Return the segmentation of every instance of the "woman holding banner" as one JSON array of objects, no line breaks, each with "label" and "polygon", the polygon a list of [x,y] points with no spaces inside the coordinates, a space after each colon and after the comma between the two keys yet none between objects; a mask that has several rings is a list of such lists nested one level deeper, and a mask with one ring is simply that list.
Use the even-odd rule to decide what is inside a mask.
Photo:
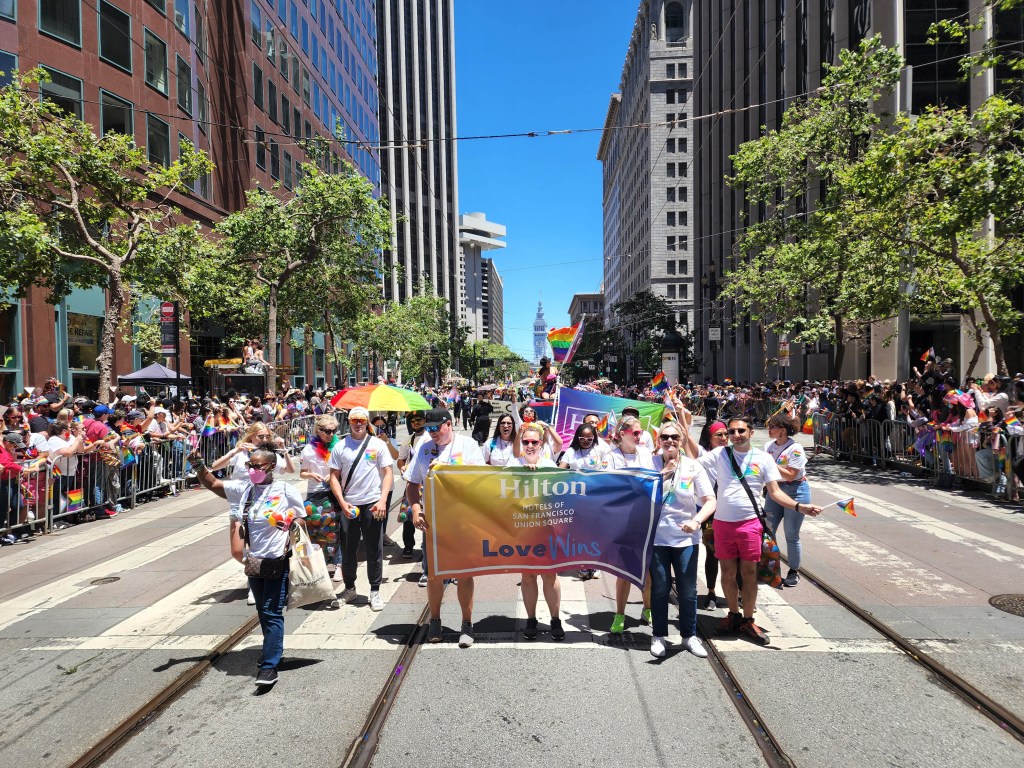
[{"label": "woman holding banner", "polygon": [[[522,467],[532,470],[540,468],[556,468],[554,462],[543,455],[544,429],[536,425],[526,424],[519,434],[519,440],[522,446],[522,456],[510,459],[506,466],[512,468]],[[559,641],[565,638],[565,632],[559,619],[561,591],[556,572],[539,574],[543,585],[545,599],[551,616],[550,633],[553,640]],[[527,622],[523,634],[524,639],[534,640],[538,634],[538,625],[536,614],[538,595],[537,573],[521,573],[521,586],[524,604],[527,614]]]},{"label": "woman holding banner", "polygon": [[482,446],[482,451],[486,464],[493,466],[506,466],[513,458],[513,446],[515,431],[515,423],[512,415],[506,413],[499,416],[492,438]]},{"label": "woman holding banner", "polygon": [[659,434],[660,454],[654,458],[655,469],[661,473],[664,481],[663,506],[655,536],[651,568],[652,639],[650,653],[657,658],[665,657],[668,629],[668,605],[670,586],[674,574],[678,600],[680,629],[684,647],[695,656],[703,658],[708,655],[697,635],[697,579],[698,549],[701,524],[713,515],[716,505],[712,483],[703,467],[680,451],[683,435],[677,423],[669,423],[663,426]]},{"label": "woman holding banner", "polygon": [[[568,450],[564,452],[559,462],[559,466],[565,469],[578,470],[598,470],[607,468],[607,456],[609,449],[600,439],[594,426],[586,421],[577,428]],[[596,569],[581,567],[578,575],[581,580],[591,580],[597,575]]]},{"label": "woman holding banner", "polygon": [[[638,418],[634,416],[625,416],[619,423],[615,439],[616,445],[608,455],[608,469],[637,468],[654,469],[653,456],[651,452],[638,443],[644,433]],[[629,581],[619,578],[616,584],[616,611],[610,630],[612,634],[621,634],[624,630],[625,610],[631,585]],[[650,595],[650,578],[643,591],[642,621],[648,624],[651,620]]]}]

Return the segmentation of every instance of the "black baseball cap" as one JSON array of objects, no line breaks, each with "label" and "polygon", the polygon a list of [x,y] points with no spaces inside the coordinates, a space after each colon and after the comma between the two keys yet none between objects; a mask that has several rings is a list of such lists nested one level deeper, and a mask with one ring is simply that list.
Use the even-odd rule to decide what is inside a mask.
[{"label": "black baseball cap", "polygon": [[449,411],[444,408],[435,408],[425,412],[426,427],[437,427],[447,422],[452,422],[452,417]]}]

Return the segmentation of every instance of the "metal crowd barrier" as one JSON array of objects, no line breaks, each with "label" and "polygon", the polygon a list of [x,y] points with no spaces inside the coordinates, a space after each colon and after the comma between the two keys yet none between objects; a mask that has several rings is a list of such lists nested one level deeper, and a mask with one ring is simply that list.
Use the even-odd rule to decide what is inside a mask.
[{"label": "metal crowd barrier", "polygon": [[[48,464],[39,472],[14,476],[0,480],[0,538],[12,535],[17,538],[26,533],[46,532],[48,525],[48,491],[51,482]],[[21,462],[24,467],[33,462]]]}]

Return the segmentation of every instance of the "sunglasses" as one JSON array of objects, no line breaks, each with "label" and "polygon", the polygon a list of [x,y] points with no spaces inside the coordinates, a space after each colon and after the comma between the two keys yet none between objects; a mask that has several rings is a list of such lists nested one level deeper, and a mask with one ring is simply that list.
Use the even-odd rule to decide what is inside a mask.
[{"label": "sunglasses", "polygon": [[542,442],[538,440],[521,440],[521,444],[525,446],[539,445]]},{"label": "sunglasses", "polygon": [[630,434],[634,436],[634,438],[638,438],[643,434],[643,430],[633,430],[635,431],[631,431],[624,433],[626,434]]},{"label": "sunglasses", "polygon": [[435,426],[429,426],[425,427],[426,431],[431,434],[436,433],[440,430],[442,425]]},{"label": "sunglasses", "polygon": [[581,435],[580,434],[579,439],[581,442],[586,441],[593,441],[594,437],[586,435]]},{"label": "sunglasses", "polygon": [[337,430],[334,428],[322,428],[318,427],[317,430],[325,434],[335,434]]},{"label": "sunglasses", "polygon": [[662,441],[679,441],[681,436],[679,435],[675,435],[669,434],[671,435],[662,435],[658,438]]},{"label": "sunglasses", "polygon": [[369,422],[365,419],[355,418],[357,419],[349,419],[349,423],[355,425],[364,425]]},{"label": "sunglasses", "polygon": [[274,467],[268,465],[264,465],[251,462],[247,462],[245,466],[249,469],[269,471],[273,469]]},{"label": "sunglasses", "polygon": [[742,435],[747,433],[749,431],[746,429],[728,429],[728,433],[731,435],[735,434],[736,435]]}]

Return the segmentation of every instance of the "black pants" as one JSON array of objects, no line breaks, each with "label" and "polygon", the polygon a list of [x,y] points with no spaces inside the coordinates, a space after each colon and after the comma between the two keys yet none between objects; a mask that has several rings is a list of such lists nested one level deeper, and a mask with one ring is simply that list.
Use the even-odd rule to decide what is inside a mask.
[{"label": "black pants", "polygon": [[368,580],[372,591],[378,590],[382,579],[384,520],[376,520],[370,512],[373,502],[354,506],[358,506],[359,514],[355,519],[350,519],[342,513],[341,519],[344,536],[344,552],[342,562],[342,570],[345,588],[354,588],[356,583],[357,562],[357,552],[360,539],[365,542],[365,548]]}]

